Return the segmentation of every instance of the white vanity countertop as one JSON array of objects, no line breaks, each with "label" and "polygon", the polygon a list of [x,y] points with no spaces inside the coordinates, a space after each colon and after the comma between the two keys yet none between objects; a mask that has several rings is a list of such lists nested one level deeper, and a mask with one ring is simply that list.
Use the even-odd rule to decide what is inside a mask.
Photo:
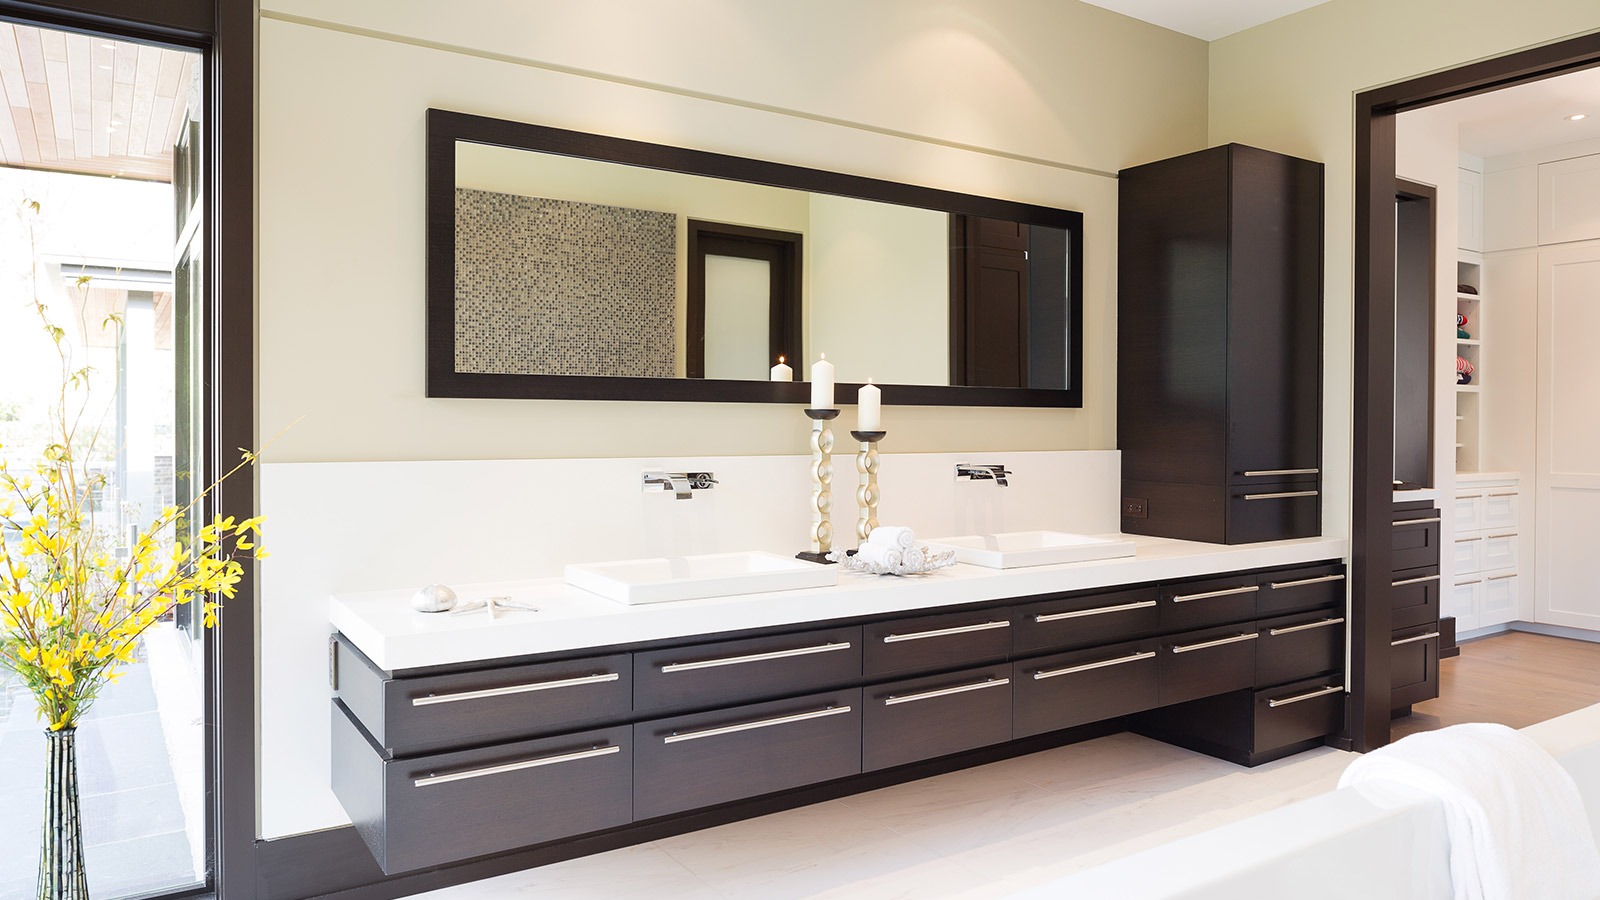
[{"label": "white vanity countertop", "polygon": [[1348,545],[1345,539],[1314,538],[1232,546],[1133,536],[1116,536],[1136,543],[1135,557],[998,571],[960,564],[924,575],[901,577],[842,573],[836,587],[627,606],[567,585],[559,578],[452,586],[463,601],[501,595],[538,606],[537,611],[501,609],[493,619],[483,610],[459,615],[414,612],[409,603],[415,588],[334,595],[331,599],[331,624],[380,668],[391,671],[862,616],[1146,582],[1186,578],[1231,571],[1343,558]]}]

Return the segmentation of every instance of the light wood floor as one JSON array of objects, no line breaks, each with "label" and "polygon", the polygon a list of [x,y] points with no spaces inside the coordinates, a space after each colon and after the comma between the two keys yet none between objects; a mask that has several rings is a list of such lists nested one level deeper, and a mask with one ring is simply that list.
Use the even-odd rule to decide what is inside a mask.
[{"label": "light wood floor", "polygon": [[1441,662],[1441,697],[1414,706],[1412,715],[1393,721],[1392,738],[1466,722],[1493,722],[1519,728],[1600,702],[1600,644],[1519,632],[1509,632],[1463,644],[1460,656]]}]

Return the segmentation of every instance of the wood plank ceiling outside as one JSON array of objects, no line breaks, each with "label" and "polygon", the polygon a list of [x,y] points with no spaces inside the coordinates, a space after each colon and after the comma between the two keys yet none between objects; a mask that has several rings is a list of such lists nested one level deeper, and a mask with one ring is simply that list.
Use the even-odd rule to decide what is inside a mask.
[{"label": "wood plank ceiling outside", "polygon": [[0,112],[0,165],[166,182],[171,180],[172,148],[182,126],[199,57],[196,53],[18,24],[0,23],[0,82],[7,108]]}]

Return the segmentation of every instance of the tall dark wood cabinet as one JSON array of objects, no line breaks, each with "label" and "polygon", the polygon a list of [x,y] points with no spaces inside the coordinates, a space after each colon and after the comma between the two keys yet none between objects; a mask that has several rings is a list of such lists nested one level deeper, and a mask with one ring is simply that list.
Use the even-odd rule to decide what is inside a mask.
[{"label": "tall dark wood cabinet", "polygon": [[1119,177],[1118,434],[1122,458],[1123,532],[1229,544],[1312,536],[1320,534],[1320,470],[1323,164],[1234,144],[1124,170]]}]

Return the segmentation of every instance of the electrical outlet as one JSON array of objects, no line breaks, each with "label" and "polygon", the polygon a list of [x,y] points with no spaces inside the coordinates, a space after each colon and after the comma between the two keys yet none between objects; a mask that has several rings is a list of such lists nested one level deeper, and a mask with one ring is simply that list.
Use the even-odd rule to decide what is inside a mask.
[{"label": "electrical outlet", "polygon": [[1146,499],[1140,498],[1126,498],[1122,499],[1122,507],[1121,516],[1131,518],[1148,518],[1148,503]]}]

